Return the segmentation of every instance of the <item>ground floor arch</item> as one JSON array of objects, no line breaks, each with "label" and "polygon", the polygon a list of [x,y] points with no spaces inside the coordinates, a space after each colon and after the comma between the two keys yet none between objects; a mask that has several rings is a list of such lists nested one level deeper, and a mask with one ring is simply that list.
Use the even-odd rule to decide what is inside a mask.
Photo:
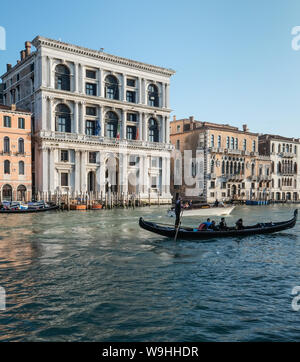
[{"label": "ground floor arch", "polygon": [[5,201],[12,201],[13,190],[11,186],[12,185],[7,184],[3,186],[2,191],[2,200]]}]

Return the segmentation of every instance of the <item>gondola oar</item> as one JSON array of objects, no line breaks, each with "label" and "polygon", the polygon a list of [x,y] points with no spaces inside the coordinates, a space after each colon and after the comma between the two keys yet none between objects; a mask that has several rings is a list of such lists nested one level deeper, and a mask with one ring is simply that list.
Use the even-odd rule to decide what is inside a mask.
[{"label": "gondola oar", "polygon": [[183,211],[182,209],[181,213],[178,226],[177,227],[176,233],[175,236],[174,241],[178,240],[177,239],[178,234],[181,223],[182,215],[183,215]]}]

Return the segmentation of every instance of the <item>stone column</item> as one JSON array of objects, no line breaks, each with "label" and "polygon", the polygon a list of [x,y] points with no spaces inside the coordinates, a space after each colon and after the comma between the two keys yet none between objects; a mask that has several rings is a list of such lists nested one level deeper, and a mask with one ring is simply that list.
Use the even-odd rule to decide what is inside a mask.
[{"label": "stone column", "polygon": [[102,70],[100,69],[98,69],[98,96],[103,97],[104,95],[102,85],[103,81],[102,83]]},{"label": "stone column", "polygon": [[52,85],[52,58],[48,56],[48,87],[51,88],[55,88]]},{"label": "stone column", "polygon": [[166,176],[165,183],[165,193],[170,196],[170,177],[171,165],[170,154],[169,154],[165,161],[166,163],[166,169],[162,172],[165,173],[165,178]]},{"label": "stone column", "polygon": [[81,101],[81,115],[80,122],[79,133],[81,134],[85,134],[85,111],[86,113],[85,106],[85,102],[83,101]]},{"label": "stone column", "polygon": [[122,89],[123,93],[122,99],[125,103],[126,99],[126,89],[127,77],[124,73],[123,75],[123,85]]},{"label": "stone column", "polygon": [[139,140],[143,140],[143,116],[142,112],[139,112]]},{"label": "stone column", "polygon": [[165,108],[165,84],[163,83],[161,83],[161,97],[160,104],[161,108]]},{"label": "stone column", "polygon": [[43,147],[41,151],[42,153],[42,183],[40,186],[40,190],[43,192],[47,192],[49,187],[48,182],[48,170],[49,166],[48,159],[48,148],[44,147]]},{"label": "stone column", "polygon": [[48,111],[49,123],[49,129],[53,132],[55,132],[55,118],[53,105],[53,97],[49,97]]},{"label": "stone column", "polygon": [[166,178],[167,174],[166,157],[163,156],[162,159],[162,182],[161,189],[162,195],[164,195],[166,191]]},{"label": "stone column", "polygon": [[123,110],[122,113],[122,136],[119,138],[124,139],[128,138],[127,137],[127,118],[126,120],[127,115],[127,111],[125,110]]},{"label": "stone column", "polygon": [[170,120],[168,115],[166,118],[166,135],[165,139],[166,137],[165,143],[169,144],[170,142]]},{"label": "stone column", "polygon": [[128,191],[128,155],[126,154],[120,154],[119,163],[120,173],[119,177],[120,191],[127,195]]},{"label": "stone column", "polygon": [[78,134],[79,128],[79,121],[78,106],[78,102],[76,101],[74,101],[74,133],[77,134]]},{"label": "stone column", "polygon": [[81,93],[84,94],[85,94],[85,73],[84,75],[85,70],[83,65],[82,64],[80,65],[81,69],[81,78],[80,76],[81,80]]},{"label": "stone column", "polygon": [[143,120],[143,140],[146,141],[148,140],[148,115],[144,113]]},{"label": "stone column", "polygon": [[49,157],[49,170],[48,174],[49,178],[49,186],[48,188],[51,193],[55,192],[54,191],[54,185],[55,167],[54,152],[54,148],[50,148]]},{"label": "stone column", "polygon": [[81,151],[81,190],[82,192],[86,192],[87,190],[87,180],[86,169],[87,155],[87,151]]},{"label": "stone column", "polygon": [[77,150],[75,152],[75,192],[79,193],[80,191],[80,152],[81,151]]},{"label": "stone column", "polygon": [[106,170],[105,163],[105,153],[101,151],[100,154],[100,169],[99,176],[100,192],[102,192],[103,198],[105,195],[105,174]]},{"label": "stone column", "polygon": [[100,134],[101,137],[104,137],[104,127],[105,127],[103,115],[103,107],[99,105],[98,107],[99,117],[99,121],[101,129]]},{"label": "stone column", "polygon": [[48,124],[47,120],[48,116],[47,112],[48,108],[48,97],[46,96],[42,96],[42,128],[43,130],[47,130],[48,129],[47,124]]},{"label": "stone column", "polygon": [[76,61],[76,63],[74,63],[74,90],[77,94],[79,89],[79,88],[78,84],[79,86],[79,65]]},{"label": "stone column", "polygon": [[138,79],[138,103],[141,104],[142,104],[142,79],[140,76]]},{"label": "stone column", "polygon": [[166,142],[165,133],[166,128],[165,124],[166,125],[165,117],[163,114],[161,117],[161,142],[164,143]]},{"label": "stone column", "polygon": [[165,107],[169,109],[170,108],[169,95],[169,84],[165,84],[165,91],[166,103]]}]

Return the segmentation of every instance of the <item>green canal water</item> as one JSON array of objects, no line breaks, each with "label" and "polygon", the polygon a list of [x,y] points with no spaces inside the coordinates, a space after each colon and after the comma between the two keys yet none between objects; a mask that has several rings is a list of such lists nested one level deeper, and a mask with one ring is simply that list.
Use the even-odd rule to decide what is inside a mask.
[{"label": "green canal water", "polygon": [[[0,341],[263,341],[300,341],[300,313],[292,310],[292,289],[300,284],[300,251],[299,224],[293,229],[273,235],[248,237],[241,239],[216,239],[209,242],[181,241],[175,242],[139,229],[138,220],[140,216],[162,222],[174,221],[166,217],[167,207],[150,207],[131,210],[122,210],[75,212],[60,212],[25,215],[0,215],[0,286],[6,290],[6,311],[0,311]],[[227,220],[228,225],[241,216],[246,223],[291,219],[295,205],[285,206],[238,206]],[[188,218],[183,224],[197,226],[201,220]]]}]

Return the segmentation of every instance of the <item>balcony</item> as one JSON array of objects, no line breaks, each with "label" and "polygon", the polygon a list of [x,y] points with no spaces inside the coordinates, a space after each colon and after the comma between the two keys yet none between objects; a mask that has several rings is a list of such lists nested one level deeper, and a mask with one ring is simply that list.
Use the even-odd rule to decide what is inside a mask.
[{"label": "balcony", "polygon": [[272,176],[270,175],[260,175],[257,177],[257,181],[259,182],[264,181],[270,181],[272,180]]},{"label": "balcony", "polygon": [[170,151],[174,149],[174,147],[172,144],[168,144],[157,142],[153,142],[138,140],[117,139],[98,136],[90,136],[82,134],[70,133],[66,133],[50,131],[39,131],[35,136],[45,140],[55,141],[55,142],[59,141],[80,143],[93,144],[104,145],[108,146],[126,148],[126,147],[135,148],[145,148],[159,150],[166,150]]},{"label": "balcony", "polygon": [[297,156],[293,153],[291,152],[290,152],[282,152],[279,154],[281,157],[288,158],[292,158]]}]

